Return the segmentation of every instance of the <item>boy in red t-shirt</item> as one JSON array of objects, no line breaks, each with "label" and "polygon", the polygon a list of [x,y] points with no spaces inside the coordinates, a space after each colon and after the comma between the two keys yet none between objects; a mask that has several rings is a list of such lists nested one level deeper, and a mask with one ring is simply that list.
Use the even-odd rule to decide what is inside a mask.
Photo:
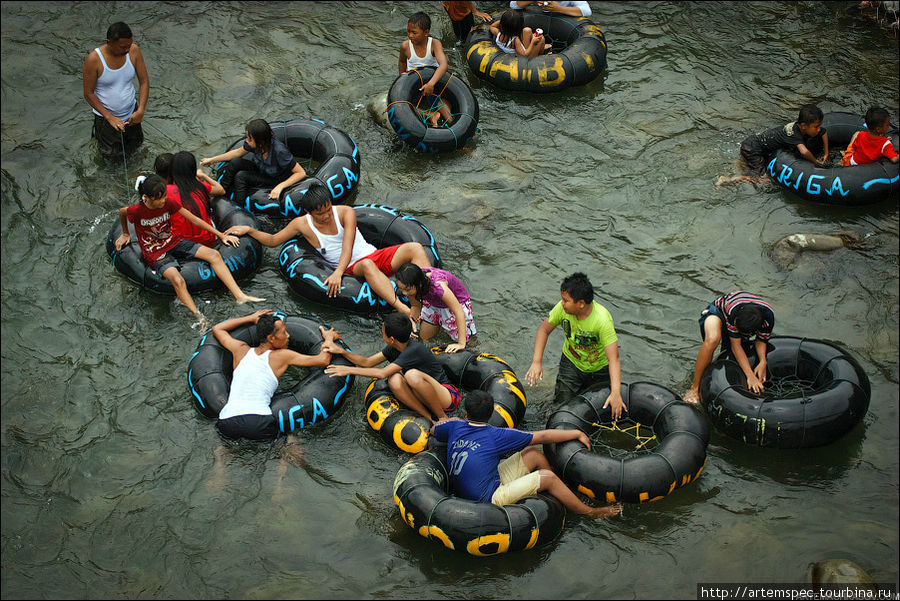
[{"label": "boy in red t-shirt", "polygon": [[854,134],[843,156],[842,166],[854,166],[874,163],[884,156],[894,163],[900,161],[897,151],[893,146],[891,140],[883,135],[890,129],[890,120],[889,113],[884,109],[873,107],[867,111],[865,118],[868,131],[862,130]]},{"label": "boy in red t-shirt", "polygon": [[177,297],[203,324],[207,325],[205,317],[200,313],[188,292],[186,284],[179,271],[179,260],[199,259],[208,262],[218,277],[234,296],[238,304],[265,299],[246,295],[238,286],[219,252],[194,242],[187,241],[172,233],[171,215],[179,214],[197,227],[211,232],[228,245],[235,246],[239,243],[235,236],[223,234],[182,207],[178,203],[167,198],[165,181],[157,175],[152,175],[138,182],[137,190],[141,195],[141,202],[120,209],[119,214],[123,232],[115,242],[116,249],[120,250],[131,241],[127,224],[130,220],[134,225],[144,262],[171,282]]}]

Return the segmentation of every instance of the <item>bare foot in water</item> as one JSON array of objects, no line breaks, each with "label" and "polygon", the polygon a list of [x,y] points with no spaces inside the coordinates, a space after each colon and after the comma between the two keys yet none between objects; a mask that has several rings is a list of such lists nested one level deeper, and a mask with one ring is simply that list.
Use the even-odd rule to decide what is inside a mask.
[{"label": "bare foot in water", "polygon": [[699,397],[697,392],[690,388],[683,396],[683,401],[687,403],[696,405],[700,403]]},{"label": "bare foot in water", "polygon": [[242,297],[236,299],[236,303],[240,305],[240,304],[244,304],[248,302],[260,302],[265,301],[265,298],[255,297],[244,294]]},{"label": "bare foot in water", "polygon": [[205,334],[210,328],[210,323],[208,319],[204,315],[200,314],[196,316],[198,317],[198,321],[191,325],[191,329],[198,329],[201,334]]}]

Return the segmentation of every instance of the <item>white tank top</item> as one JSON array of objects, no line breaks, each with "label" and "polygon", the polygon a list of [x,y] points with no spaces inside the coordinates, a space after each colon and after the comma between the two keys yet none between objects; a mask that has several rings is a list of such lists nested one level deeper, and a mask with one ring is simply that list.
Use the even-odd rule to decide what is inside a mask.
[{"label": "white tank top", "polygon": [[[136,107],[136,93],[132,81],[136,74],[135,69],[130,59],[130,55],[126,54],[125,64],[118,69],[112,69],[107,65],[100,48],[95,49],[103,66],[103,71],[97,80],[94,92],[102,104],[116,117],[125,120],[133,113]],[[93,113],[100,116],[99,112],[92,108]]]},{"label": "white tank top", "polygon": [[409,45],[410,51],[410,56],[407,62],[407,69],[410,69],[422,67],[438,67],[438,61],[432,56],[432,44],[433,38],[429,37],[428,39],[424,56],[420,57],[416,54],[414,46],[410,41]]},{"label": "white tank top", "polygon": [[[333,218],[337,227],[337,233],[333,235],[326,235],[319,231],[315,226],[311,216],[307,213],[308,224],[318,238],[321,247],[317,249],[329,265],[336,268],[340,259],[343,243],[344,229],[337,215],[336,207],[332,206]],[[368,243],[357,228],[354,238],[354,243],[351,254],[351,258],[348,266],[376,251],[376,247]]]},{"label": "white tank top", "polygon": [[500,33],[498,33],[495,41],[498,48],[503,52],[509,54],[516,54],[515,43],[517,37],[513,37],[508,40],[505,44],[500,41]]},{"label": "white tank top", "polygon": [[219,420],[242,415],[271,415],[271,400],[278,386],[278,379],[272,371],[268,361],[271,350],[266,351],[259,355],[253,347],[245,354],[234,371],[228,401],[219,413]]}]

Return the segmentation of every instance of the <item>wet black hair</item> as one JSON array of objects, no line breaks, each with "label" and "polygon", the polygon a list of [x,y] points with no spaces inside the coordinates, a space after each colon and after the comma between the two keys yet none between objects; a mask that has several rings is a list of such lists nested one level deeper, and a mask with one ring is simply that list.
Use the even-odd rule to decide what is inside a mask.
[{"label": "wet black hair", "polygon": [[582,300],[587,303],[591,303],[594,298],[594,290],[590,281],[586,275],[580,272],[576,272],[563,280],[560,287],[561,292],[565,292],[576,302]]},{"label": "wet black hair", "polygon": [[273,132],[269,124],[264,119],[254,119],[247,124],[246,129],[246,133],[254,140],[256,147],[256,153],[261,154],[270,150],[272,145]]},{"label": "wet black hair", "polygon": [[133,33],[129,26],[123,22],[116,22],[109,26],[106,35],[107,41],[116,41],[120,39],[126,39],[133,38]]},{"label": "wet black hair", "polygon": [[166,195],[166,183],[159,175],[153,174],[146,177],[138,186],[138,190],[139,194],[144,195],[151,199],[155,199]]},{"label": "wet black hair", "polygon": [[299,203],[302,209],[307,212],[317,209],[326,205],[332,201],[332,197],[329,191],[322,184],[313,184],[307,189],[306,193],[301,196]]},{"label": "wet black hair", "polygon": [[424,31],[429,31],[431,27],[431,19],[426,13],[422,12],[416,12],[409,17],[408,22],[418,27]]},{"label": "wet black hair", "polygon": [[174,155],[171,153],[162,153],[156,157],[154,164],[154,172],[168,182],[170,182],[172,177],[172,162]]},{"label": "wet black hair", "polygon": [[397,281],[407,286],[412,286],[415,290],[415,299],[422,299],[427,293],[430,287],[430,282],[424,271],[417,265],[413,263],[403,263],[395,272],[395,277]]},{"label": "wet black hair", "polygon": [[808,104],[800,107],[799,113],[797,121],[801,124],[811,124],[823,120],[823,114],[820,108],[813,104]]},{"label": "wet black hair", "polygon": [[473,421],[486,423],[492,415],[494,410],[494,403],[492,397],[486,392],[482,390],[474,390],[467,393],[465,401],[465,408],[468,419]]},{"label": "wet black hair", "polygon": [[385,335],[393,338],[401,343],[405,343],[409,341],[412,330],[412,325],[409,318],[397,311],[386,316],[383,322]]},{"label": "wet black hair", "polygon": [[866,113],[865,120],[866,127],[871,131],[872,129],[882,125],[885,121],[889,121],[890,116],[887,110],[879,107],[870,107]]},{"label": "wet black hair", "polygon": [[271,335],[274,331],[276,323],[281,320],[274,315],[261,315],[258,319],[256,324],[257,332],[261,344],[267,341],[269,335]]},{"label": "wet black hair", "polygon": [[192,153],[185,151],[180,151],[174,155],[172,162],[171,169],[173,183],[177,186],[182,206],[199,218],[201,214],[197,199],[192,195],[196,191],[200,191],[204,203],[208,204],[210,196],[208,190],[196,179],[197,165],[196,158]]},{"label": "wet black hair", "polygon": [[734,323],[739,332],[744,335],[752,335],[758,331],[763,322],[763,318],[762,313],[758,306],[753,304],[742,304],[737,307],[734,312]]},{"label": "wet black hair", "polygon": [[521,35],[524,24],[524,18],[520,10],[508,9],[500,16],[499,29],[501,35],[507,42],[513,38]]}]

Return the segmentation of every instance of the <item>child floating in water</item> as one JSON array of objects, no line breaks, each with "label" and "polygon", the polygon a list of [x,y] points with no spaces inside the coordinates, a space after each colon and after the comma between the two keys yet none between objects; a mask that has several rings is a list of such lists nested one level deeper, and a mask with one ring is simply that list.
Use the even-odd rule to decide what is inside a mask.
[{"label": "child floating in water", "polygon": [[435,71],[430,80],[421,86],[422,97],[417,108],[421,111],[432,127],[438,127],[439,116],[449,125],[452,121],[451,108],[439,95],[434,94],[435,85],[439,82],[448,69],[448,63],[440,41],[429,36],[431,21],[429,16],[422,12],[417,12],[410,16],[407,28],[408,40],[401,42],[398,65],[400,74],[412,69],[423,67],[434,67]]},{"label": "child floating in water", "polygon": [[866,126],[869,131],[861,130],[854,134],[843,156],[842,166],[853,166],[873,163],[879,160],[882,156],[888,158],[892,163],[897,163],[900,158],[890,139],[883,135],[890,129],[890,117],[888,112],[882,108],[872,107],[866,113]]},{"label": "child floating in water", "polygon": [[[789,150],[818,166],[823,166],[828,156],[829,151],[827,131],[822,127],[823,113],[816,105],[802,105],[797,120],[782,127],[776,127],[748,137],[741,143],[740,153],[753,175],[745,175],[733,177],[720,176],[716,182],[716,188],[726,183],[741,182],[745,181],[757,184],[765,182],[764,170],[767,160],[779,150]],[[815,154],[818,150],[822,152],[822,160],[816,159]]]}]

